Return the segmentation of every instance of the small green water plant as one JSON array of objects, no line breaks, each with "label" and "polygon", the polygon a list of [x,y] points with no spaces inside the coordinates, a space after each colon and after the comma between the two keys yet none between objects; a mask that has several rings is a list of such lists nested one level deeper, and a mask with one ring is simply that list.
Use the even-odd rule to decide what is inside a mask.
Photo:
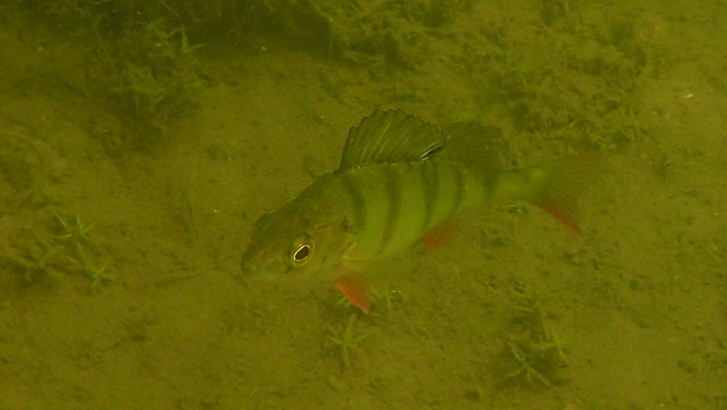
[{"label": "small green water plant", "polygon": [[13,246],[6,250],[0,258],[1,262],[12,270],[20,274],[26,285],[57,282],[61,277],[63,273],[76,273],[82,275],[90,280],[92,289],[96,288],[99,284],[113,280],[106,272],[106,268],[96,262],[91,251],[92,247],[89,233],[93,227],[82,222],[81,218],[77,215],[73,218],[64,218],[59,214],[55,214],[52,224],[21,231],[13,240]]},{"label": "small green water plant", "polygon": [[56,214],[57,227],[56,232],[53,236],[65,250],[65,258],[67,262],[66,266],[70,269],[82,274],[90,280],[92,289],[96,288],[98,284],[112,280],[112,278],[106,274],[106,267],[102,267],[95,263],[89,253],[90,243],[90,237],[89,233],[93,229],[93,225],[84,224],[78,214],[71,220],[64,218],[60,215]]},{"label": "small green water plant", "polygon": [[165,21],[136,22],[133,29],[128,29],[115,47],[115,51],[108,56],[109,69],[115,73],[108,88],[112,90],[112,95],[119,103],[119,115],[126,131],[125,143],[135,145],[153,143],[154,136],[165,135],[170,122],[193,109],[195,92],[201,88],[203,81],[198,72],[197,51],[203,44],[191,45],[184,26],[170,26]]},{"label": "small green water plant", "polygon": [[[82,69],[77,73],[78,81],[62,80],[63,84],[69,83],[77,94],[95,101],[99,112],[91,114],[95,119],[107,115],[115,117],[114,121],[101,120],[102,125],[92,124],[89,128],[90,133],[104,145],[110,155],[121,156],[131,148],[143,147],[157,142],[177,119],[194,110],[196,93],[204,82],[199,70],[197,51],[203,45],[191,42],[186,28],[198,24],[214,25],[213,19],[225,16],[223,11],[232,5],[230,0],[195,1],[181,0],[152,0],[148,1],[128,0],[99,1],[79,0],[25,0],[17,2],[19,8],[24,8],[34,23],[45,24],[61,39],[73,42],[72,48],[79,51],[77,58],[83,58]],[[205,33],[208,27],[197,29],[195,33]]]},{"label": "small green water plant", "polygon": [[370,314],[375,317],[383,316],[386,320],[390,319],[393,312],[400,308],[405,301],[405,297],[401,291],[392,288],[390,284],[387,284],[381,287],[371,287],[372,311]]},{"label": "small green water plant", "polygon": [[56,212],[55,217],[58,227],[58,234],[54,235],[55,238],[63,242],[69,242],[78,244],[81,243],[86,243],[90,240],[89,233],[93,228],[93,225],[87,225],[82,222],[80,216],[76,215],[72,221],[68,221]]},{"label": "small green water plant", "polygon": [[508,333],[504,351],[498,366],[502,371],[502,381],[506,384],[513,384],[524,383],[531,386],[536,385],[548,387],[564,383],[568,379],[562,374],[567,364],[566,352],[568,344],[556,331],[553,322],[554,315],[543,308],[542,299],[533,296],[522,290],[512,292],[513,305],[513,316],[510,322],[511,328]]},{"label": "small green water plant", "polygon": [[331,325],[326,335],[326,342],[324,345],[325,350],[339,357],[343,370],[350,370],[355,368],[355,358],[358,354],[361,347],[362,342],[369,338],[370,334],[366,333],[361,327],[357,318],[361,315],[359,312],[353,312],[349,314],[345,324]]}]

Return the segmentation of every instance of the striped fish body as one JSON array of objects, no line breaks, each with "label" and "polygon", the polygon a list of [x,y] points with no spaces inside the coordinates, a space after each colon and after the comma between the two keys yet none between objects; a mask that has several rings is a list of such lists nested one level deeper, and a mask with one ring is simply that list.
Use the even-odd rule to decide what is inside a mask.
[{"label": "striped fish body", "polygon": [[508,171],[500,170],[495,161],[496,154],[481,137],[462,127],[453,137],[446,136],[435,127],[400,111],[376,112],[351,130],[339,169],[321,177],[294,199],[276,211],[261,217],[242,259],[243,275],[285,280],[323,278],[332,280],[350,300],[364,311],[369,309],[368,289],[370,278],[384,267],[383,263],[425,237],[436,237],[437,230],[455,215],[496,198],[506,200],[524,200],[537,204],[573,229],[577,229],[573,218],[576,192],[588,178],[583,172],[593,161],[589,158],[568,163]]},{"label": "striped fish body", "polygon": [[334,176],[341,180],[341,185],[348,194],[352,232],[356,240],[356,247],[343,257],[347,261],[377,261],[390,259],[417,242],[428,232],[462,211],[487,202],[491,197],[494,190],[494,172],[485,174],[472,170],[460,162],[433,158],[425,161],[396,164],[382,164],[340,172]]}]

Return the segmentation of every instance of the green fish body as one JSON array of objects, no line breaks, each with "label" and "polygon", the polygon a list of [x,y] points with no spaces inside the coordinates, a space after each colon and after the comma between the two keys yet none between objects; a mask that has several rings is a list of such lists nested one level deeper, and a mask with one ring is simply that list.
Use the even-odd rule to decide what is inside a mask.
[{"label": "green fish body", "polygon": [[448,225],[458,214],[494,200],[525,200],[546,210],[574,231],[579,232],[574,218],[578,193],[591,178],[595,155],[579,157],[544,166],[514,170],[502,170],[497,165],[497,153],[482,137],[463,127],[451,138],[433,126],[400,111],[376,111],[351,130],[339,169],[319,178],[297,197],[276,211],[265,215],[258,221],[251,241],[243,256],[241,266],[245,276],[306,279],[321,278],[332,280],[351,301],[366,313],[369,309],[368,287],[371,277],[387,271],[387,261],[421,240],[431,249],[448,243],[451,235]]}]

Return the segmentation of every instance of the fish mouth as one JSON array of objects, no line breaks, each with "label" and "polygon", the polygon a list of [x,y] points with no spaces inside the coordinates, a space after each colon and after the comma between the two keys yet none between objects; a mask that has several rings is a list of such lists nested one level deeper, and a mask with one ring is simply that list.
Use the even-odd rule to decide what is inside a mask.
[{"label": "fish mouth", "polygon": [[241,286],[247,286],[247,285],[249,281],[247,275],[243,272],[232,272],[230,275],[234,281],[236,285]]},{"label": "fish mouth", "polygon": [[246,258],[243,258],[240,264],[240,270],[232,275],[235,281],[239,285],[246,285],[252,280],[254,281],[262,276],[259,272],[256,272],[254,268],[250,265]]},{"label": "fish mouth", "polygon": [[233,276],[238,285],[242,284],[246,285],[252,282],[273,282],[276,276],[273,272],[263,271],[252,266],[246,258],[243,258],[240,264],[240,271]]}]

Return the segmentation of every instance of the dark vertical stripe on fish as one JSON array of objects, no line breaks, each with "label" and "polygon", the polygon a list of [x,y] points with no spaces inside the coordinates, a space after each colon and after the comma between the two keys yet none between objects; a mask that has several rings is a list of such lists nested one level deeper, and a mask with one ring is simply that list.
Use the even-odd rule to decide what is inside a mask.
[{"label": "dark vertical stripe on fish", "polygon": [[423,191],[423,198],[425,206],[425,213],[422,225],[422,232],[426,232],[430,228],[430,224],[434,215],[435,206],[439,198],[439,173],[438,162],[434,161],[427,161],[421,164],[420,169]]},{"label": "dark vertical stripe on fish", "polygon": [[388,205],[386,222],[378,252],[380,254],[385,251],[396,230],[401,209],[401,180],[398,166],[394,165],[384,168],[385,184],[385,188]]},{"label": "dark vertical stripe on fish", "polygon": [[464,198],[465,190],[465,178],[462,167],[457,164],[453,166],[455,181],[455,197],[449,214],[450,216],[456,213],[459,209],[462,202]]},{"label": "dark vertical stripe on fish", "polygon": [[367,208],[366,201],[358,185],[355,180],[351,178],[351,174],[348,172],[344,172],[340,174],[340,180],[343,187],[351,198],[354,214],[354,218],[355,230],[359,230],[363,229],[367,221]]}]

